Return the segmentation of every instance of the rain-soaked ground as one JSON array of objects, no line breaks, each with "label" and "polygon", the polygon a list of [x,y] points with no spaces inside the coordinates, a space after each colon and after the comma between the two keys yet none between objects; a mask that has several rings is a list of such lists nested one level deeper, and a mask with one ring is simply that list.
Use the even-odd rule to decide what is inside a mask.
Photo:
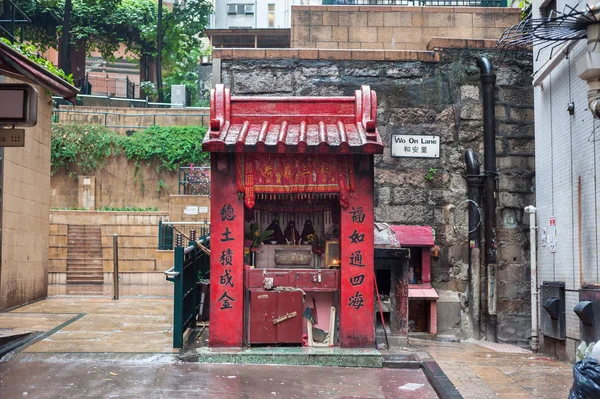
[{"label": "rain-soaked ground", "polygon": [[86,361],[59,361],[49,358],[44,361],[12,361],[0,363],[0,399],[23,398],[226,398],[413,398],[426,399],[438,398],[422,371],[417,369],[370,369],[299,366],[281,366],[183,363],[164,362],[159,359],[138,360],[130,363],[123,362],[113,363],[90,360]]}]

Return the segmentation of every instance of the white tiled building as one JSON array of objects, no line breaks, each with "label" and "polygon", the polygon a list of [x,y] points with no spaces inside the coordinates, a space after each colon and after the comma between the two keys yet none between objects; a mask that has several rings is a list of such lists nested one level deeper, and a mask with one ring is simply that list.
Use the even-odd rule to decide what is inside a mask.
[{"label": "white tiled building", "polygon": [[[535,137],[536,182],[535,186],[538,230],[537,237],[538,285],[542,286],[544,282],[562,282],[565,286],[565,305],[566,333],[564,339],[554,339],[544,335],[542,324],[541,344],[544,352],[573,360],[576,348],[580,341],[580,321],[573,310],[579,301],[579,292],[582,285],[600,283],[600,264],[599,253],[600,241],[600,200],[598,196],[600,164],[600,119],[595,119],[588,107],[587,82],[580,78],[576,65],[579,59],[587,53],[587,39],[562,43],[550,53],[550,48],[541,51],[534,65]],[[548,17],[552,9],[562,11],[567,4],[580,10],[583,4],[573,0],[534,0],[533,5],[534,18]],[[549,222],[552,217],[556,219],[555,252],[551,247],[554,234]],[[543,45],[534,46],[534,59]],[[567,109],[571,103],[575,106],[572,115]],[[545,315],[540,302],[540,321]]]}]

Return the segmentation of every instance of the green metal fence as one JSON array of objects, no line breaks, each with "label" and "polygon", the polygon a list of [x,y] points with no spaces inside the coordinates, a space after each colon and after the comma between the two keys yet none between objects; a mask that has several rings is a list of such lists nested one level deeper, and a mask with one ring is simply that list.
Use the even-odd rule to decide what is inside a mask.
[{"label": "green metal fence", "polygon": [[[183,348],[183,336],[187,328],[195,328],[198,314],[202,314],[207,307],[209,295],[208,282],[210,270],[210,257],[198,247],[193,240],[185,249],[182,245],[177,245],[174,249],[174,266],[165,273],[167,280],[174,283],[174,309],[173,348]],[[210,235],[199,238],[198,242],[208,248],[210,247]],[[177,244],[181,244],[183,240],[182,235],[178,234]],[[192,236],[192,241],[195,236],[195,231]]]},{"label": "green metal fence", "polygon": [[204,221],[194,222],[172,222],[159,220],[158,227],[158,250],[172,250],[177,233],[181,233],[184,235],[184,239],[189,238],[192,230],[196,231],[200,237],[205,236],[209,234],[210,224],[206,217]]}]

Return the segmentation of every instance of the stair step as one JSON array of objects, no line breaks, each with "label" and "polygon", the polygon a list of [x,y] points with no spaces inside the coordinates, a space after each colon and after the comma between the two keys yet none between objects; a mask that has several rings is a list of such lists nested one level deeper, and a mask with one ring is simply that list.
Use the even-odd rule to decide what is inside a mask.
[{"label": "stair step", "polygon": [[67,280],[67,284],[72,285],[102,285],[105,283],[102,281],[82,280]]}]

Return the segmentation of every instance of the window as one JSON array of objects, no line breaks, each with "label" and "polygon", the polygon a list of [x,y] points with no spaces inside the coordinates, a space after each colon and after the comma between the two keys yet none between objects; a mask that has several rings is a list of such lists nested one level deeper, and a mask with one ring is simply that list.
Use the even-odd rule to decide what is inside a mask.
[{"label": "window", "polygon": [[275,4],[268,4],[268,24],[269,28],[273,28],[275,27],[274,23],[275,17]]},{"label": "window", "polygon": [[252,4],[228,4],[227,7],[227,14],[230,15],[237,15],[254,14],[254,5]]}]

